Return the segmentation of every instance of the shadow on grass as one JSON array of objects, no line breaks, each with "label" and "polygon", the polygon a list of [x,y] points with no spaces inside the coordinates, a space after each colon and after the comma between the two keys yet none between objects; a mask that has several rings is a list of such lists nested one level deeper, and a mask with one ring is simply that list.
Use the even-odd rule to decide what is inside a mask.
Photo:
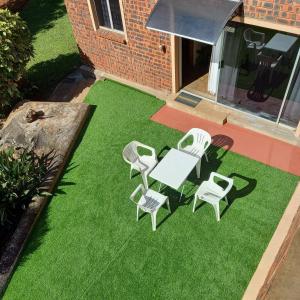
[{"label": "shadow on grass", "polygon": [[61,54],[54,59],[43,61],[39,63],[35,64],[28,69],[27,74],[28,79],[32,84],[37,86],[39,90],[35,91],[32,95],[27,95],[28,97],[33,98],[37,97],[37,93],[41,97],[49,95],[61,79],[77,67],[80,61],[79,53],[72,53],[70,54]]},{"label": "shadow on grass", "polygon": [[30,29],[32,35],[34,36],[41,31],[45,31],[48,30],[54,26],[55,21],[62,17],[66,15],[66,9],[63,0],[50,0],[52,1],[44,0],[30,0],[26,5],[21,13],[21,17],[26,21]]},{"label": "shadow on grass", "polygon": [[228,201],[228,204],[222,212],[220,216],[222,219],[222,217],[228,210],[237,199],[240,199],[245,197],[253,192],[257,185],[257,180],[252,178],[247,177],[240,174],[235,173],[231,173],[228,177],[234,179],[240,179],[244,181],[245,185],[240,189],[237,189],[234,185],[232,188],[227,197]]}]

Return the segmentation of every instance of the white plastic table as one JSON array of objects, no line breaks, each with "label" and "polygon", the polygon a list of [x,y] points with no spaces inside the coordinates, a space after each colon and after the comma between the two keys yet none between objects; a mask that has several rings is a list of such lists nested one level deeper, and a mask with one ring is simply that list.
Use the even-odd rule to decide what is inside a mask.
[{"label": "white plastic table", "polygon": [[265,46],[264,48],[277,51],[283,53],[287,53],[297,40],[297,37],[285,34],[280,33],[276,33],[271,39]]},{"label": "white plastic table", "polygon": [[[157,165],[149,175],[152,178],[158,181],[163,184],[168,186],[176,190],[180,188],[196,165],[199,159],[199,158],[183,152],[176,149],[171,149],[165,156]],[[181,192],[180,200],[183,193],[184,185]]]}]

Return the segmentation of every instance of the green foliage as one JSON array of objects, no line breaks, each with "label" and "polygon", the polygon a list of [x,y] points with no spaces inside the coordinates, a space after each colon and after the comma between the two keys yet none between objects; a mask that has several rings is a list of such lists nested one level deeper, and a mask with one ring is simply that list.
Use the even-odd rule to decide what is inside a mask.
[{"label": "green foliage", "polygon": [[18,87],[18,82],[22,77],[25,71],[25,68],[27,63],[33,55],[32,38],[29,30],[25,22],[20,17],[18,14],[14,14],[7,10],[0,9],[0,109],[11,104],[12,102],[20,97],[20,93]]},{"label": "green foliage", "polygon": [[42,195],[46,195],[43,191],[43,185],[51,168],[53,157],[52,152],[45,155],[39,156],[32,150],[20,149],[16,150],[12,148],[0,151],[0,224],[3,225],[9,218],[15,210],[22,209],[28,206],[33,197]]}]

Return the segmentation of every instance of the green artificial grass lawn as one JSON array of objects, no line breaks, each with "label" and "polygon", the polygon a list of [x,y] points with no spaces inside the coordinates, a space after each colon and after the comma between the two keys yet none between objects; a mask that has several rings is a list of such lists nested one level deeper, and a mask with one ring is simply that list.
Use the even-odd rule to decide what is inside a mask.
[{"label": "green artificial grass lawn", "polygon": [[31,82],[39,88],[42,94],[48,92],[67,74],[75,67],[79,65],[80,59],[77,47],[72,32],[63,0],[29,0],[21,15],[28,25],[33,36],[34,58],[28,63],[28,77]]},{"label": "green artificial grass lawn", "polygon": [[[167,147],[175,147],[182,133],[148,120],[164,103],[151,96],[108,80],[94,84],[85,102],[94,105],[94,112],[81,141],[75,151],[55,194],[36,226],[6,292],[4,299],[240,299],[291,197],[299,178],[225,150],[211,147],[209,153],[209,164],[203,160],[201,181],[195,178],[195,170],[188,180],[182,202],[178,202],[180,194],[168,189],[163,190],[170,198],[172,215],[164,207],[159,211],[157,221],[159,225],[156,232],[152,232],[150,215],[145,215],[136,223],[136,207],[128,197],[142,180],[139,175],[129,181],[129,167],[122,159],[122,150],[129,141],[138,140],[154,147],[161,158],[166,152]],[[229,196],[230,206],[222,215],[220,223],[216,222],[214,212],[210,204],[201,205],[193,215],[191,202],[197,186],[214,170],[235,179],[235,185]],[[227,206],[221,202],[221,213]],[[158,182],[152,188],[158,189]]]}]

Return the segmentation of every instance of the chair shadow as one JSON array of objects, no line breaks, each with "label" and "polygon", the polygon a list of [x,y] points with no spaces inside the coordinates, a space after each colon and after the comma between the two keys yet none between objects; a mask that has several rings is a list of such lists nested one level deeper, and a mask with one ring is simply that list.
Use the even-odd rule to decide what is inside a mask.
[{"label": "chair shadow", "polygon": [[200,176],[199,180],[196,176],[196,172],[194,169],[188,178],[188,180],[198,185],[204,180],[207,180],[212,172],[217,172],[217,171],[222,163],[223,158],[225,157],[228,152],[232,147],[234,143],[233,139],[228,136],[219,134],[212,137],[212,143],[206,152],[208,157],[208,163],[204,156],[202,159]]},{"label": "chair shadow", "polygon": [[165,155],[166,153],[164,152],[167,152],[171,150],[171,147],[167,145],[164,147],[163,147],[157,155],[158,162],[159,161],[161,161]]},{"label": "chair shadow", "polygon": [[235,173],[232,173],[227,177],[232,178],[236,177],[243,180],[248,183],[242,188],[238,190],[234,185],[231,190],[227,196],[228,202],[228,204],[222,212],[220,216],[222,218],[223,214],[224,216],[228,210],[237,199],[240,199],[245,197],[253,192],[257,185],[257,180],[252,178],[247,177],[243,175]]},{"label": "chair shadow", "polygon": [[230,137],[225,135],[219,134],[212,137],[212,144],[208,149],[208,157],[210,154],[210,152],[215,153],[213,152],[217,152],[221,149],[225,149],[225,150],[218,159],[222,159],[232,147],[234,143],[233,139]]}]

